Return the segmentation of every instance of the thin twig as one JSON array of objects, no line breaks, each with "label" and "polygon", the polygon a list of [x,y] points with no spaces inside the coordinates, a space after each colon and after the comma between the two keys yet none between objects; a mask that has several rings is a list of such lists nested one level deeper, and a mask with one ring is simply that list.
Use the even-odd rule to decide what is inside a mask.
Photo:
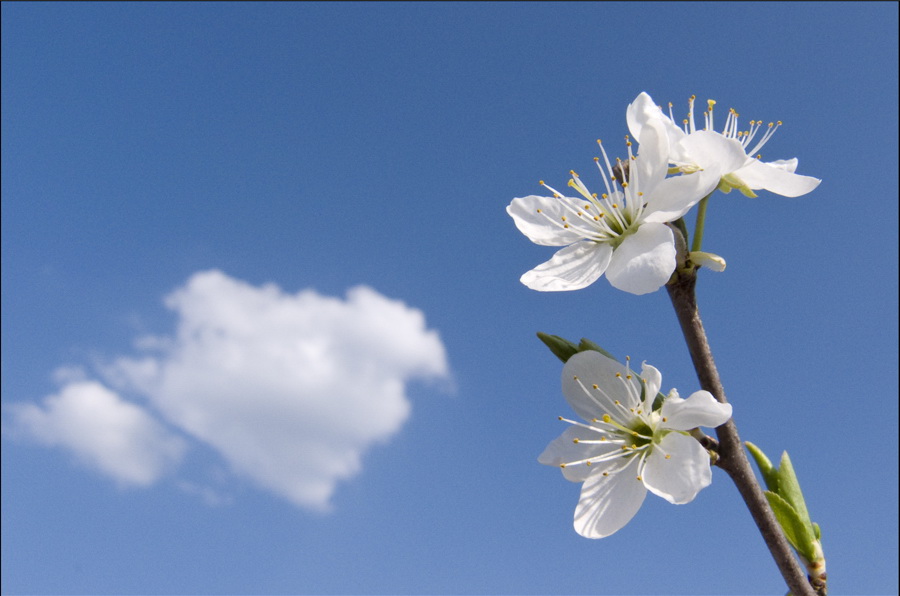
[{"label": "thin twig", "polygon": [[[796,596],[816,596],[782,531],[752,470],[733,420],[729,421],[716,429],[719,445],[717,466],[725,470],[737,487],[792,594]],[[695,296],[696,270],[690,266],[677,272],[666,286],[677,316],[702,388],[708,391],[721,403],[727,403],[725,392],[718,374],[698,310]]]}]

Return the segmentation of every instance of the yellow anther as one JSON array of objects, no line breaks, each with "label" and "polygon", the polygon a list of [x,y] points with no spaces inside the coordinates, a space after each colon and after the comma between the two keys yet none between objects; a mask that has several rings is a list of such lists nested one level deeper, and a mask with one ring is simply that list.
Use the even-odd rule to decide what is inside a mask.
[{"label": "yellow anther", "polygon": [[595,162],[599,162],[599,157],[595,157],[593,158]]},{"label": "yellow anther", "polygon": [[600,388],[599,387],[597,384],[593,384],[592,386],[595,390]]},{"label": "yellow anther", "polygon": [[716,104],[716,101],[711,99],[709,99],[707,100],[709,109],[712,110],[714,105]]},{"label": "yellow anther", "polygon": [[576,444],[579,443],[579,439],[578,438],[574,438],[572,442]]},{"label": "yellow anther", "polygon": [[608,423],[611,421],[611,417],[607,414],[604,414],[602,417],[603,422]]},{"label": "yellow anther", "polygon": [[691,95],[689,99],[689,101],[694,101],[696,99],[696,95]]},{"label": "yellow anther", "polygon": [[578,176],[578,175],[574,170],[570,170],[570,175],[577,178]]},{"label": "yellow anther", "polygon": [[558,420],[562,421],[563,419],[563,417],[562,416],[558,416]]},{"label": "yellow anther", "polygon": [[619,401],[620,400],[614,400],[614,403],[617,405],[621,405]]},{"label": "yellow anther", "polygon": [[590,461],[586,461],[585,464],[586,466],[590,466],[592,465]]},{"label": "yellow anther", "polygon": [[670,454],[666,454],[665,457],[666,460],[671,459],[671,455]]},{"label": "yellow anther", "polygon": [[561,463],[560,466],[560,468],[565,468],[566,466],[566,464],[565,463]]},{"label": "yellow anther", "polygon": [[619,378],[621,377],[621,374],[617,372],[615,375],[618,379]]},{"label": "yellow anther", "polygon": [[635,478],[639,481],[642,481],[642,477],[640,475]]},{"label": "yellow anther", "polygon": [[632,380],[632,376],[633,375],[630,374],[626,375],[626,379],[630,380],[631,378]]},{"label": "yellow anther", "polygon": [[663,417],[662,420],[662,422],[667,422],[667,417]]},{"label": "yellow anther", "polygon": [[541,180],[539,181],[539,185],[540,185],[544,186],[545,184],[543,180]]},{"label": "yellow anther", "polygon": [[604,476],[608,476],[608,472],[603,472],[602,475]]},{"label": "yellow anther", "polygon": [[540,209],[535,210],[538,212],[536,213],[542,213],[542,210]]},{"label": "yellow anther", "polygon": [[777,125],[781,126],[783,124],[782,121],[777,121]]}]

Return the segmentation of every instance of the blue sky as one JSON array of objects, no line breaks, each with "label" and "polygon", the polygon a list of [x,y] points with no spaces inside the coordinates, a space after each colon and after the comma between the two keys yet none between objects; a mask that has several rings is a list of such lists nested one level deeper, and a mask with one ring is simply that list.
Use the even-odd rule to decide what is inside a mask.
[{"label": "blue sky", "polygon": [[665,291],[638,297],[615,290],[604,280],[578,292],[538,293],[521,286],[519,276],[553,254],[521,236],[504,210],[511,198],[542,193],[537,180],[564,187],[569,169],[590,171],[598,137],[613,154],[624,154],[625,108],[642,90],[682,111],[691,93],[752,118],[785,122],[764,150],[766,159],[800,158],[799,172],[824,181],[807,197],[714,195],[703,247],[728,259],[726,273],[700,272],[701,311],[741,435],[775,456],[788,449],[813,518],[822,526],[832,594],[896,594],[897,568],[897,5],[893,3],[484,3],[197,3],[2,3],[2,593],[117,593],[778,594],[784,586],[732,484],[720,469],[693,503],[675,507],[652,495],[625,529],[600,541],[580,538],[571,527],[579,487],[535,460],[571,414],[560,391],[561,365],[534,337],[536,331],[593,339],[617,355],[653,364],[685,396],[699,388]]}]

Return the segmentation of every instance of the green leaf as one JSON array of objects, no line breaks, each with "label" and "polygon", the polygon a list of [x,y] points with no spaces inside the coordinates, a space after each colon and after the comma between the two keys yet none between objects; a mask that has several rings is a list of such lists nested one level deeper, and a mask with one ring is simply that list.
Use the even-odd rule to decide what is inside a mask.
[{"label": "green leaf", "polygon": [[538,338],[564,363],[576,353],[587,351],[596,351],[611,359],[616,360],[614,356],[594,342],[583,337],[578,345],[559,336],[546,334],[541,332],[537,332]]},{"label": "green leaf", "polygon": [[753,457],[762,475],[766,485],[769,490],[778,493],[778,475],[773,465],[761,449],[749,441],[745,441],[745,445]]},{"label": "green leaf", "polygon": [[821,531],[820,527],[817,523],[813,522],[812,524],[815,535],[817,540],[821,541]]},{"label": "green leaf", "polygon": [[615,357],[608,352],[592,341],[585,338],[582,338],[578,346],[578,352],[589,351],[596,351],[609,358],[613,360],[618,361]]},{"label": "green leaf", "polygon": [[573,343],[558,336],[554,335],[549,335],[541,332],[537,332],[538,337],[564,364],[572,356],[579,351],[577,346]]},{"label": "green leaf", "polygon": [[796,476],[787,452],[785,451],[782,456],[779,468],[777,472],[778,480],[778,494],[788,502],[806,524],[811,534],[814,533],[808,511]]},{"label": "green leaf", "polygon": [[816,559],[815,539],[807,523],[802,520],[790,503],[774,492],[768,490],[764,493],[788,541],[798,553],[808,561],[812,561]]}]

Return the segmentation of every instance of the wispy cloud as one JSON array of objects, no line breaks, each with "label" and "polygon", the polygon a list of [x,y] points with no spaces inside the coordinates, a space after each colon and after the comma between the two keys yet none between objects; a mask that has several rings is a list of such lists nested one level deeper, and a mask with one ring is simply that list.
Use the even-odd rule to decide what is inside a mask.
[{"label": "wispy cloud", "polygon": [[95,381],[75,381],[69,383],[57,394],[46,397],[41,405],[21,403],[8,406],[15,420],[15,432],[26,435],[44,445],[64,447],[74,453],[79,460],[125,484],[143,486],[150,485],[179,463],[186,448],[185,441],[172,434],[142,408],[124,400],[114,392]]},{"label": "wispy cloud", "polygon": [[[155,413],[178,430],[216,449],[234,473],[302,507],[327,510],[336,484],[360,472],[362,456],[371,445],[389,440],[401,427],[412,410],[405,389],[411,379],[440,379],[449,376],[444,347],[436,332],[427,328],[422,312],[361,285],[348,291],[345,299],[323,296],[309,289],[290,295],[274,285],[255,287],[214,270],[194,274],[187,283],[166,298],[165,304],[178,315],[177,331],[171,336],[137,338],[138,355],[115,358],[100,371],[106,383],[123,394],[133,392],[146,398]],[[161,453],[156,464],[96,465],[105,472],[119,479],[140,478],[143,484],[152,482],[181,456],[182,443],[151,419],[150,412],[125,401],[95,381],[73,381],[59,395],[85,394],[85,386],[104,399],[98,409],[128,413],[139,422],[117,425],[124,440],[143,441],[149,453]],[[53,396],[45,400],[45,409],[20,403],[13,408],[14,426],[42,442],[59,444],[100,457],[107,447],[89,431],[91,422],[83,416],[62,424],[55,413],[59,407]],[[62,440],[69,435],[79,437],[78,443]]]}]

